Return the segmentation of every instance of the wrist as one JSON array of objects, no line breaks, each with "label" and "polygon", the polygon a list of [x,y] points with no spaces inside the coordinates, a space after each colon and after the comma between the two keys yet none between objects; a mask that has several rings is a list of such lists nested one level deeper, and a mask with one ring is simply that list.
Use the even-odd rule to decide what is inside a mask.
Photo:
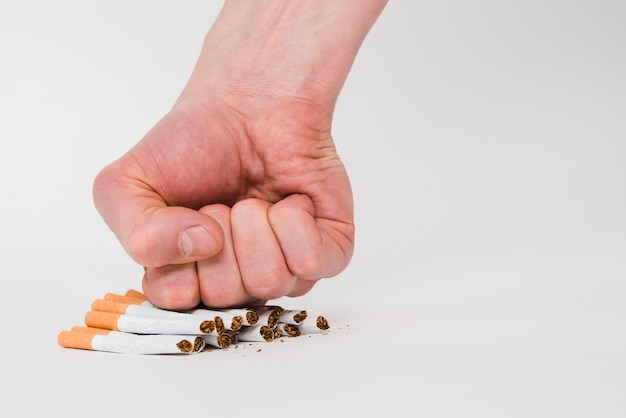
[{"label": "wrist", "polygon": [[346,1],[323,0],[317,1],[248,1],[226,0],[222,10],[205,39],[200,56],[188,84],[183,92],[183,96],[194,95],[201,91],[203,95],[230,96],[257,96],[273,98],[289,98],[310,103],[323,109],[329,109],[333,107],[363,40],[384,6],[386,0]]}]

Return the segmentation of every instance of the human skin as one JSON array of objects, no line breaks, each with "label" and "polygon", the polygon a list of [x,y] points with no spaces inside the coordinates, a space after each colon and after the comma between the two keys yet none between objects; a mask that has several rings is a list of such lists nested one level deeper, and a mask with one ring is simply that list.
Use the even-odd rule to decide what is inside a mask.
[{"label": "human skin", "polygon": [[348,175],[336,151],[331,131],[334,106],[361,44],[387,2],[379,0],[254,1],[227,0],[206,37],[198,60],[184,89],[169,112],[128,152],[101,170],[94,181],[93,192],[96,208],[129,255],[144,268],[143,290],[150,302],[167,309],[188,309],[201,304],[213,307],[256,305],[281,296],[299,296],[308,293],[319,279],[333,277],[345,270],[353,254],[355,234],[352,194]]}]

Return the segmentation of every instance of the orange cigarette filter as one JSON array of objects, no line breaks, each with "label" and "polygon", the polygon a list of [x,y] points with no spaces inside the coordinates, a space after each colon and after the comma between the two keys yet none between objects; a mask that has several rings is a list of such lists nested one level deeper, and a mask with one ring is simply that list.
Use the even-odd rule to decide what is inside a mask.
[{"label": "orange cigarette filter", "polygon": [[141,292],[137,290],[133,289],[129,289],[125,294],[125,296],[143,300],[146,301],[147,299],[145,295]]},{"label": "orange cigarette filter", "polygon": [[88,311],[85,315],[84,321],[86,326],[91,327],[104,329],[111,330],[118,330],[118,326],[117,324],[119,317],[123,314],[108,312],[97,311],[91,310],[93,311]]},{"label": "orange cigarette filter", "polygon": [[84,330],[64,330],[59,333],[57,339],[59,345],[63,347],[70,348],[90,350],[93,350],[92,344],[92,340],[95,335],[100,334],[107,334],[109,331],[103,332],[91,332]]},{"label": "orange cigarette filter", "polygon": [[94,311],[118,313],[122,314],[125,313],[129,305],[129,303],[114,301],[115,300],[97,299],[92,302],[91,309]]},{"label": "orange cigarette filter", "polygon": [[75,332],[79,332],[88,333],[94,335],[98,334],[105,335],[110,334],[111,330],[92,327],[84,326],[73,326],[70,330],[70,331]]},{"label": "orange cigarette filter", "polygon": [[103,299],[109,301],[124,303],[137,305],[141,305],[145,300],[146,299],[141,299],[129,296],[116,294],[114,293],[107,293],[104,297]]}]

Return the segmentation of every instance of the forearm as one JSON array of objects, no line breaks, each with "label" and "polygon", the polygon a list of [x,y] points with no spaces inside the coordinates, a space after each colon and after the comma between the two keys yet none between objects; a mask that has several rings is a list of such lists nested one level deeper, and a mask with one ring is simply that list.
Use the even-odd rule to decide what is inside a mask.
[{"label": "forearm", "polygon": [[223,8],[206,37],[200,57],[183,95],[199,91],[207,93],[221,94],[226,87],[228,93],[296,98],[312,101],[322,107],[332,107],[344,83],[360,47],[368,32],[382,11],[387,0],[301,0],[263,0],[259,1],[237,0],[226,0]]}]

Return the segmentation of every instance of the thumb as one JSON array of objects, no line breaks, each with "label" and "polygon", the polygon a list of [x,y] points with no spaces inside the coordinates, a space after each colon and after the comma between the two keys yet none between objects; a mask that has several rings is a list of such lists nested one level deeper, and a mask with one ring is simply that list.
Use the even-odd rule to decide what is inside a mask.
[{"label": "thumb", "polygon": [[224,235],[220,225],[210,217],[192,209],[181,207],[161,207],[155,210],[144,212],[127,234],[121,234],[125,239],[121,242],[125,249],[134,260],[145,267],[158,267],[170,264],[182,264],[208,258],[217,254],[221,249],[224,243]]},{"label": "thumb", "polygon": [[219,253],[224,243],[224,234],[220,225],[211,217],[189,208],[177,206],[168,206],[156,192],[134,184],[117,181],[113,182],[106,179],[107,174],[103,172],[96,177],[93,190],[95,206],[105,222],[113,232],[131,258],[144,267],[158,267],[170,264],[183,264],[211,257]]}]

